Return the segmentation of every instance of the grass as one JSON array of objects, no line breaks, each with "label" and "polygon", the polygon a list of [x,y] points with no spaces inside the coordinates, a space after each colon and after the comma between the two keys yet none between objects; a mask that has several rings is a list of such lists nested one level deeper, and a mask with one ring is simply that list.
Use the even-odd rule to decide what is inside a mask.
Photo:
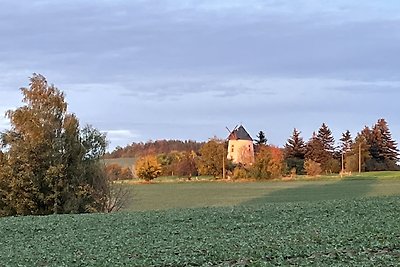
[{"label": "grass", "polygon": [[113,214],[62,215],[0,218],[0,267],[7,266],[275,266],[279,265],[310,266],[396,266],[400,259],[400,240],[398,216],[400,212],[400,180],[397,173],[372,173],[341,179],[326,177],[322,181],[260,182],[237,183],[233,182],[189,182],[134,185],[135,199],[127,211]]},{"label": "grass", "polygon": [[111,159],[104,159],[104,163],[107,165],[113,164],[117,164],[121,166],[122,167],[127,167],[132,168],[136,160],[135,158],[115,158]]},{"label": "grass", "polygon": [[247,182],[192,182],[170,183],[138,184],[133,186],[134,194],[134,199],[128,206],[126,210],[131,211],[161,210],[173,208],[190,208],[228,206],[238,205],[246,203],[257,202],[264,202],[268,203],[283,202],[316,201],[332,199],[346,199],[360,197],[400,195],[400,172],[385,172],[383,173],[375,173],[363,174],[359,176],[351,176],[341,179],[331,176],[323,177],[310,181],[300,177],[297,181]]}]

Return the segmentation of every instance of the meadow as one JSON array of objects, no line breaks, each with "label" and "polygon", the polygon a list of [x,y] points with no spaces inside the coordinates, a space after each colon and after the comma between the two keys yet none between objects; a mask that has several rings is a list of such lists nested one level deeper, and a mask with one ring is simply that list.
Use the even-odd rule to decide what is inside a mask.
[{"label": "meadow", "polygon": [[315,266],[396,266],[400,259],[400,235],[398,218],[400,213],[400,173],[372,173],[341,179],[333,177],[324,177],[319,180],[256,182],[190,182],[125,185],[133,189],[133,200],[123,213],[100,214],[11,217],[0,219],[0,266],[274,266],[278,265]]}]

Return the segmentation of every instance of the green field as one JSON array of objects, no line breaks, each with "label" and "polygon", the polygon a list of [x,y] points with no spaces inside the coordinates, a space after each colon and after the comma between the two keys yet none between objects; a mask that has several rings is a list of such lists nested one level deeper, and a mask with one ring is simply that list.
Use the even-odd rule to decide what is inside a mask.
[{"label": "green field", "polygon": [[136,160],[135,158],[115,158],[111,159],[104,159],[104,163],[107,165],[112,164],[117,164],[121,166],[122,167],[127,167],[132,168]]},{"label": "green field", "polygon": [[0,266],[274,266],[278,265],[311,266],[397,266],[400,261],[400,184],[399,173],[385,172],[341,179],[326,177],[321,181],[261,182],[238,183],[232,182],[200,182],[158,183],[132,186],[134,194],[133,200],[124,212],[111,214],[65,215],[18,217],[0,218]]},{"label": "green field", "polygon": [[137,184],[133,186],[133,201],[127,205],[126,211],[136,211],[159,210],[175,208],[222,207],[224,206],[245,205],[259,202],[262,203],[291,202],[301,202],[362,197],[400,195],[400,172],[385,172],[381,173],[370,173],[359,176],[352,176],[341,179],[335,176],[321,177],[314,180],[306,180],[303,178],[297,181],[246,182],[191,182],[169,183]]}]

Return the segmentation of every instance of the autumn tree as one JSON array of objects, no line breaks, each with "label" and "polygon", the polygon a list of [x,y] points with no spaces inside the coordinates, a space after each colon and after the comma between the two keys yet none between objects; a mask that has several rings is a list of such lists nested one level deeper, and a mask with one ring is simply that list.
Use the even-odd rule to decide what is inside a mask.
[{"label": "autumn tree", "polygon": [[176,174],[179,176],[185,176],[189,177],[196,176],[198,175],[197,160],[197,154],[193,151],[189,152],[182,152],[182,156],[179,160],[176,165]]},{"label": "autumn tree", "polygon": [[103,210],[107,200],[108,183],[100,159],[104,155],[106,146],[105,136],[91,126],[80,128],[78,120],[75,115],[67,112],[67,105],[65,101],[64,94],[53,85],[49,85],[43,76],[35,74],[31,77],[29,87],[22,88],[24,106],[7,112],[6,116],[10,119],[11,129],[2,133],[0,140],[4,156],[1,163],[0,178],[0,190],[3,200],[2,215],[15,215],[94,212]]},{"label": "autumn tree", "polygon": [[250,177],[257,179],[269,179],[278,178],[282,176],[284,168],[284,158],[282,149],[272,146],[262,146],[255,156],[255,161],[249,170]]},{"label": "autumn tree", "polygon": [[146,181],[149,181],[154,179],[160,176],[161,172],[161,166],[157,159],[157,157],[152,155],[148,155],[138,159],[135,165],[135,173],[137,177]]},{"label": "autumn tree", "polygon": [[124,167],[116,163],[112,163],[105,166],[105,171],[110,181],[123,180],[132,179],[133,177],[131,169],[127,167]]},{"label": "autumn tree", "polygon": [[[366,170],[366,165],[369,159],[371,158],[369,150],[370,148],[366,138],[361,131],[356,137],[349,151],[347,151],[345,159],[345,167],[346,171],[351,172],[355,172],[359,170],[364,171]],[[358,165],[361,164],[361,166]]]},{"label": "autumn tree", "polygon": [[287,141],[284,148],[284,156],[285,160],[288,170],[290,170],[295,169],[297,174],[302,174],[304,170],[304,162],[306,151],[306,145],[302,137],[300,136],[301,132],[294,128],[292,135]]},{"label": "autumn tree", "polygon": [[221,177],[223,172],[223,164],[228,165],[226,154],[226,150],[224,142],[221,141],[214,138],[210,140],[206,143],[200,148],[200,155],[198,161],[198,167],[200,175],[211,175],[215,177]]}]

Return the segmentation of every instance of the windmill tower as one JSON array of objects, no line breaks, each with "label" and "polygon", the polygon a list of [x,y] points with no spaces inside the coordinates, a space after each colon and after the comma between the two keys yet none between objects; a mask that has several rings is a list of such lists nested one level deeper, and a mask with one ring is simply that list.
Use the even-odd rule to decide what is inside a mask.
[{"label": "windmill tower", "polygon": [[227,158],[233,162],[233,163],[238,164],[251,165],[254,161],[254,153],[253,140],[249,134],[241,124],[237,129],[237,127],[232,131],[228,137],[228,153]]}]

